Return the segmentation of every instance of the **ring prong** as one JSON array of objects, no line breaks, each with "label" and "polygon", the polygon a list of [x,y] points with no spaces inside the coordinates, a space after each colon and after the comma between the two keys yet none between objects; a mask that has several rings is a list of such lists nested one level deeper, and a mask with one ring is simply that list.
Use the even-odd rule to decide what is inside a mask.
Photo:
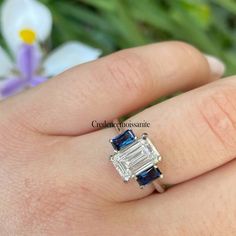
[{"label": "ring prong", "polygon": [[143,133],[141,137],[143,138],[141,139],[145,139],[143,140],[147,139],[148,135],[147,133]]},{"label": "ring prong", "polygon": [[[143,185],[139,185],[139,188],[142,189],[145,187]],[[137,179],[138,179],[136,175],[134,178],[137,182],[138,183]]]}]

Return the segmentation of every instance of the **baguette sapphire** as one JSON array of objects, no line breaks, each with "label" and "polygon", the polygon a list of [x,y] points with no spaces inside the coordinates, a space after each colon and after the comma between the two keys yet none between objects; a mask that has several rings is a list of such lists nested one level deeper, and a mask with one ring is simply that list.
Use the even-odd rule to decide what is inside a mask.
[{"label": "baguette sapphire", "polygon": [[137,181],[141,187],[142,186],[143,186],[148,184],[154,180],[161,177],[162,173],[161,172],[158,168],[152,167],[140,173],[137,177]]},{"label": "baguette sapphire", "polygon": [[126,130],[126,131],[121,134],[120,134],[112,139],[111,138],[111,143],[114,149],[118,151],[123,148],[124,148],[133,143],[136,139],[136,137],[132,130]]}]

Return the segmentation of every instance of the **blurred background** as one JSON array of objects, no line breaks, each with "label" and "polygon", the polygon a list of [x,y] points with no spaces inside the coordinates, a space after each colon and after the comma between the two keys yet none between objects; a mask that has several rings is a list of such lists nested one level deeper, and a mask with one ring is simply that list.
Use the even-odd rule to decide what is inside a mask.
[{"label": "blurred background", "polygon": [[[49,70],[53,70],[61,64],[65,63],[69,60],[77,64],[97,58],[100,54],[105,55],[121,49],[157,42],[169,40],[179,40],[187,42],[193,45],[199,49],[204,53],[216,56],[222,60],[226,66],[226,76],[236,74],[236,0],[38,0],[42,3],[51,11],[53,24],[52,32],[44,44],[45,51],[51,51],[66,42],[70,42],[74,41],[81,42],[93,48],[97,48],[99,52],[92,49],[81,51],[82,60],[76,58],[79,51],[74,51],[72,47],[67,50],[67,58],[63,51],[60,55],[61,59],[57,63],[58,54],[54,56],[54,60],[49,60]],[[34,78],[25,79],[18,67],[13,67],[13,71],[17,69],[18,81],[8,82],[11,72],[0,78],[0,82],[6,81],[7,86],[0,87],[0,101],[5,90],[6,96],[13,95],[20,90],[35,86]],[[25,7],[20,3],[16,9],[22,8],[21,11],[16,10],[13,14],[6,13],[5,28],[11,27],[13,21],[14,25]],[[47,67],[43,63],[35,72],[36,80],[39,73],[42,78],[50,78],[58,73],[46,73]],[[2,28],[0,30],[0,44],[8,54],[12,56],[8,47],[9,42],[6,41],[1,34]],[[32,10],[32,15],[38,15],[40,21],[41,12],[30,7],[26,10]],[[3,69],[3,59],[1,59],[0,65]],[[14,20],[7,24],[18,13]],[[159,100],[164,100],[169,97],[164,97]],[[4,1],[0,0],[0,7]],[[90,55],[86,60],[86,53]],[[76,53],[74,61],[73,52]],[[6,11],[11,12],[11,7]],[[30,62],[34,58],[28,58]],[[21,0],[12,2],[17,3]],[[21,61],[25,61],[24,57]]]},{"label": "blurred background", "polygon": [[[104,54],[108,54],[114,51],[124,48],[132,47],[149,43],[167,40],[182,40],[194,45],[205,53],[214,55],[222,59],[226,64],[227,69],[226,74],[236,74],[236,1],[232,0],[129,0],[41,0],[52,12],[54,25],[49,44],[53,48],[69,40],[78,40],[96,48],[101,48]],[[6,45],[1,36],[0,45]]]}]

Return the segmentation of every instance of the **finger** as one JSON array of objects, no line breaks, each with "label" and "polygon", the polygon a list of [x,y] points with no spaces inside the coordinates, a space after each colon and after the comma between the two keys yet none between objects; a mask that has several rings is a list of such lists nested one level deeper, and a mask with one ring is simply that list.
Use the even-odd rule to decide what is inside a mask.
[{"label": "finger", "polygon": [[[221,80],[204,86],[198,89],[189,92],[151,108],[146,110],[132,118],[133,123],[143,119],[149,120],[151,127],[147,131],[163,157],[163,161],[159,165],[165,175],[163,180],[164,184],[171,185],[179,183],[195,177],[220,166],[230,161],[235,158],[236,150],[236,101],[235,97],[236,85],[236,78],[232,77],[227,79]],[[136,129],[139,135],[146,130],[144,128]]]},{"label": "finger", "polygon": [[[168,185],[172,185],[180,183],[202,174],[220,166],[230,161],[235,157],[236,149],[236,131],[235,127],[236,117],[236,112],[234,107],[236,107],[236,80],[234,78],[219,81],[171,99],[146,110],[132,118],[132,122],[139,122],[145,119],[151,124],[150,128],[133,128],[138,137],[144,132],[148,133],[151,140],[161,153],[163,160],[159,163],[159,167],[164,174],[163,183]],[[115,130],[112,128],[99,131],[76,138],[72,139],[71,146],[67,147],[70,153],[71,165],[83,167],[85,172],[89,176],[86,180],[94,191],[98,192],[105,187],[110,190],[102,193],[108,198],[118,201],[126,201],[144,197],[153,191],[152,185],[149,185],[140,191],[135,180],[125,185],[119,175],[107,158],[113,151],[107,140],[115,136]]]},{"label": "finger", "polygon": [[[159,235],[174,235],[178,236],[187,235],[196,236],[201,234],[218,236],[223,235],[235,235],[236,231],[236,227],[235,223],[236,219],[236,190],[235,186],[236,172],[236,160],[224,166],[195,179],[179,185],[169,190],[165,193],[157,196],[156,194],[140,201],[127,204],[123,209],[126,219],[132,216],[133,221],[129,222],[131,223],[130,227],[141,224],[145,226],[145,234],[153,236],[155,231]],[[123,224],[120,224],[116,222],[119,226]]]},{"label": "finger", "polygon": [[[43,133],[51,134],[70,135],[85,133],[93,129],[91,122],[94,120],[103,121],[104,119],[110,120],[135,110],[145,105],[159,97],[176,91],[189,89],[216,79],[216,73],[219,78],[223,71],[222,64],[207,57],[207,59],[196,49],[184,43],[176,42],[166,42],[122,51],[96,61],[76,67],[58,76],[47,83],[4,104],[9,113],[10,108],[19,121]],[[17,104],[16,100],[21,100]]]}]

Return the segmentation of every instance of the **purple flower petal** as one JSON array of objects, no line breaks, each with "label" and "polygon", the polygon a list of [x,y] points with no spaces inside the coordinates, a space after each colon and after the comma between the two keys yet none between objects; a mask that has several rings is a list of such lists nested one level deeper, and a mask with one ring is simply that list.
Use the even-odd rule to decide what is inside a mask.
[{"label": "purple flower petal", "polygon": [[22,44],[20,48],[19,49],[17,56],[17,66],[20,72],[23,79],[30,81],[35,73],[39,65],[41,58],[39,50],[35,45]]},{"label": "purple flower petal", "polygon": [[34,87],[46,81],[47,79],[47,78],[42,76],[36,75],[33,77],[32,78],[28,83],[29,83],[31,87]]},{"label": "purple flower petal", "polygon": [[3,97],[7,97],[15,94],[23,89],[26,85],[26,81],[21,79],[22,78],[9,78],[6,80],[10,80],[1,88],[0,87],[0,92]]}]

